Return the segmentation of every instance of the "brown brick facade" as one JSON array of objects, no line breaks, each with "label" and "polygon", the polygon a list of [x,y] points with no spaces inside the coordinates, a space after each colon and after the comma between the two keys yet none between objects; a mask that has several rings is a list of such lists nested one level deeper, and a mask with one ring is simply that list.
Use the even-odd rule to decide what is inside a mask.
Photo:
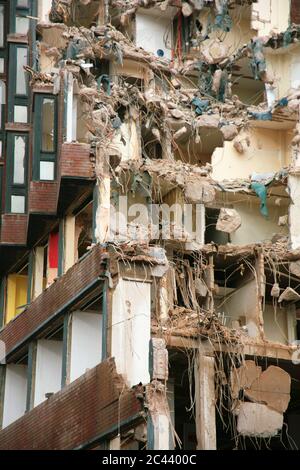
[{"label": "brown brick facade", "polygon": [[60,166],[61,170],[61,177],[89,178],[93,178],[94,172],[92,163],[90,159],[90,147],[88,144],[76,143],[66,143],[62,145]]},{"label": "brown brick facade", "polygon": [[27,227],[28,219],[27,215],[13,214],[3,214],[1,221],[1,235],[0,242],[4,244],[22,245],[26,245],[27,239]]},{"label": "brown brick facade", "polygon": [[136,397],[133,391],[127,388],[123,388],[122,378],[116,374],[114,359],[109,359],[95,367],[71,384],[32,410],[0,432],[0,449],[11,450],[64,450],[77,448],[108,432],[142,412],[141,403]]},{"label": "brown brick facade", "polygon": [[68,270],[66,274],[62,276],[47,289],[36,299],[28,306],[27,310],[22,313],[4,327],[0,334],[0,341],[4,341],[8,355],[18,344],[23,342],[28,336],[32,334],[61,309],[94,281],[96,281],[103,271],[101,246],[97,246],[92,249],[88,255]]},{"label": "brown brick facade", "polygon": [[300,0],[291,0],[291,23],[295,24],[300,25]]},{"label": "brown brick facade", "polygon": [[57,205],[58,189],[58,182],[33,182],[33,180],[30,184],[29,199],[29,213],[52,214],[56,214]]}]

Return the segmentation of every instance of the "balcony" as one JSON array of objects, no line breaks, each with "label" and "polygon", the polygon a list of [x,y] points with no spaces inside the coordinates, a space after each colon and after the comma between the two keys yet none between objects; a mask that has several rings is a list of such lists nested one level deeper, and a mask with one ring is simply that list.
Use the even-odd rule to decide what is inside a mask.
[{"label": "balcony", "polygon": [[104,270],[102,251],[100,246],[96,246],[76,264],[68,270],[66,274],[60,277],[49,287],[40,294],[27,308],[4,327],[0,332],[0,341],[5,342],[7,357],[26,349],[30,340],[41,332],[45,332],[48,327],[59,318],[82,298],[94,289],[101,289],[101,285],[100,277]]},{"label": "balcony", "polygon": [[93,447],[99,440],[116,435],[120,429],[124,431],[134,425],[139,424],[143,419],[142,405],[135,395],[134,391],[124,386],[122,377],[117,374],[114,359],[108,359],[89,371],[36,407],[0,432],[0,450],[68,450]]}]

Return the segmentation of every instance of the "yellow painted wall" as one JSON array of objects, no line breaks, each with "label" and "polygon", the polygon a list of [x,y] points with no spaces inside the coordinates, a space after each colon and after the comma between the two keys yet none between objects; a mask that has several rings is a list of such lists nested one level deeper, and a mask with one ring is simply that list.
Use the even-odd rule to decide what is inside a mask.
[{"label": "yellow painted wall", "polygon": [[7,277],[7,293],[6,324],[10,321],[18,314],[22,312],[22,309],[17,308],[27,303],[27,283],[28,277],[24,275],[12,274]]},{"label": "yellow painted wall", "polygon": [[[289,89],[295,86],[295,78],[299,80],[300,79],[298,70],[295,68],[297,63],[299,70],[300,58],[300,45],[297,44],[280,50],[276,52],[272,52],[271,50],[265,49],[265,57],[266,59],[268,76],[272,78],[277,89],[277,98],[281,98],[287,95]],[[293,74],[293,69],[295,70]]]},{"label": "yellow painted wall", "polygon": [[277,32],[282,32],[286,30],[289,25],[290,11],[290,0],[257,0],[257,2],[252,5],[252,27],[257,30],[259,36],[269,35],[272,30],[274,30]]},{"label": "yellow painted wall", "polygon": [[278,171],[289,164],[291,150],[289,144],[292,135],[285,131],[257,128],[250,128],[248,132],[239,134],[239,140],[248,137],[250,138],[250,145],[243,154],[238,153],[235,149],[232,142],[225,142],[223,148],[217,148],[212,156],[212,163],[213,171],[212,175],[213,179],[220,181],[228,179],[243,178],[249,177],[253,172],[260,173],[266,173]]}]

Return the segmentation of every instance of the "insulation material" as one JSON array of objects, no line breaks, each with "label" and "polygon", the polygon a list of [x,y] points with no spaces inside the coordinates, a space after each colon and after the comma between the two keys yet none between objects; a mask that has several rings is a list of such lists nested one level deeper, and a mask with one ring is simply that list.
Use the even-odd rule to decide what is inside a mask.
[{"label": "insulation material", "polygon": [[230,233],[234,232],[239,229],[242,223],[241,217],[235,209],[221,208],[219,216],[216,227],[216,229],[223,232]]},{"label": "insulation material", "polygon": [[266,438],[276,436],[283,426],[283,416],[282,414],[270,409],[265,405],[262,404],[245,402],[240,404],[237,423],[237,430],[240,435],[244,436]]}]

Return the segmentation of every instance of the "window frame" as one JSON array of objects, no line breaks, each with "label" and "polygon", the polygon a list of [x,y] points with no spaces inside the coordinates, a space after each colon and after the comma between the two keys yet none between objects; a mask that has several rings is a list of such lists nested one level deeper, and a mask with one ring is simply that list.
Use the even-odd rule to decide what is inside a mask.
[{"label": "window frame", "polygon": [[[29,50],[28,45],[16,43],[12,43],[9,47],[10,47],[9,53],[10,55],[9,68],[9,79],[8,102],[8,122],[14,122],[14,110],[15,106],[26,106],[28,109],[29,87],[29,82],[27,74],[25,72],[25,78],[26,94],[18,94],[16,90],[17,84],[17,72],[16,74],[17,66],[17,49],[27,49],[27,64],[29,64]],[[28,115],[28,110],[27,111],[27,117]]]},{"label": "window frame", "polygon": [[[25,214],[27,211],[27,199],[28,177],[28,166],[29,144],[29,137],[28,133],[22,132],[13,132],[9,131],[7,134],[7,148],[6,171],[6,203],[5,205],[6,213],[11,213],[11,196],[22,196],[25,198],[24,211],[17,214]],[[14,177],[14,166],[15,144],[15,137],[19,136],[25,138],[25,150],[24,179],[24,183],[14,183],[13,179]]]},{"label": "window frame", "polygon": [[[58,104],[56,95],[45,93],[35,93],[34,100],[34,136],[33,143],[34,141],[33,162],[33,181],[55,181],[57,177],[57,158],[58,136]],[[53,101],[54,105],[53,150],[54,151],[44,151],[42,147],[43,140],[42,137],[42,121],[43,103],[45,99],[49,99]],[[41,162],[49,162],[54,163],[54,176],[53,180],[44,180],[40,178],[40,166]]]}]

